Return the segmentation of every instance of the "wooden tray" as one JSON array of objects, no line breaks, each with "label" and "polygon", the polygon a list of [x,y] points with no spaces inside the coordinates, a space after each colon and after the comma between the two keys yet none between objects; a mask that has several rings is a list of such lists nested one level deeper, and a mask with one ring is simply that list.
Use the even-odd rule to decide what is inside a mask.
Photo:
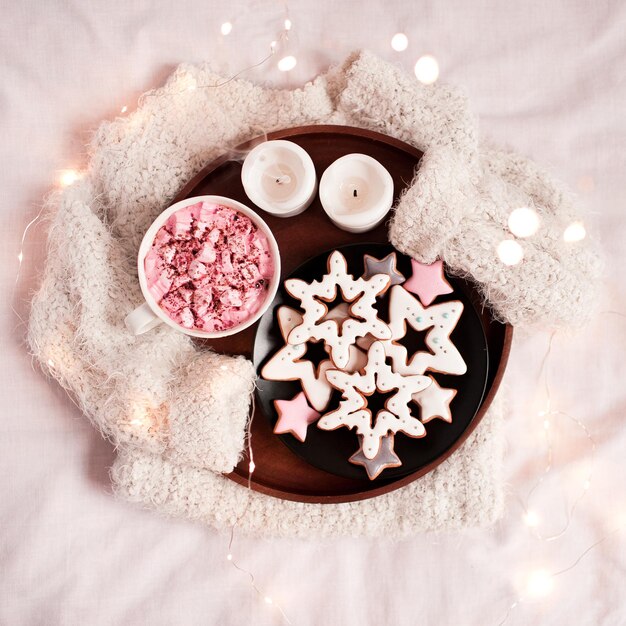
[{"label": "wooden tray", "polygon": [[[273,434],[268,421],[257,406],[251,428],[255,467],[250,486],[255,490],[278,498],[313,503],[337,503],[355,501],[378,496],[406,485],[430,471],[457,449],[474,429],[488,408],[499,386],[509,354],[513,328],[493,320],[489,311],[481,306],[478,292],[473,292],[472,297],[482,318],[489,348],[489,372],[483,404],[471,424],[453,446],[433,462],[418,471],[383,485],[367,480],[354,480],[336,476],[313,467],[295,455]],[[410,145],[385,135],[353,127],[320,125],[293,128],[270,133],[267,139],[288,139],[303,147],[311,155],[319,179],[326,168],[339,157],[354,152],[365,153],[377,159],[390,171],[394,181],[396,200],[412,180],[422,153]],[[277,218],[258,210],[274,233],[281,252],[282,276],[287,276],[303,262],[325,250],[360,241],[387,242],[387,228],[384,224],[372,231],[360,235],[346,232],[332,226],[317,197],[307,211],[293,218]],[[244,192],[240,178],[242,164],[225,156],[210,163],[183,188],[174,201],[178,201],[191,196],[215,194],[229,197],[255,208]],[[240,333],[223,339],[200,342],[221,353],[240,354],[251,357],[256,329],[254,325]],[[244,458],[228,477],[241,485],[248,485],[248,459]],[[236,153],[245,152],[257,139],[236,147]]]}]

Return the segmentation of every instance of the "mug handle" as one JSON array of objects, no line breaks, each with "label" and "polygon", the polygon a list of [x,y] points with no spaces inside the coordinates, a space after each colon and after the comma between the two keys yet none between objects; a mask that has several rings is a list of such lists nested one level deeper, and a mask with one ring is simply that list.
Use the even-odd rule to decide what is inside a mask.
[{"label": "mug handle", "polygon": [[154,328],[163,322],[152,310],[146,302],[135,309],[125,317],[125,326],[135,335],[140,335]]}]

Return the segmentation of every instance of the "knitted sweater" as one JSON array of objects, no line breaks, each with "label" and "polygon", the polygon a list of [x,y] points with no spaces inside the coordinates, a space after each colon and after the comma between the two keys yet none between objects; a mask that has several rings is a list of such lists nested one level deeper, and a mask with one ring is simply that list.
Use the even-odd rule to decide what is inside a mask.
[{"label": "knitted sweater", "polygon": [[[569,195],[549,177],[522,157],[479,144],[477,126],[464,97],[444,85],[425,86],[369,53],[357,53],[300,89],[289,91],[268,89],[242,80],[225,81],[205,67],[179,66],[163,88],[143,95],[136,113],[101,125],[94,138],[86,177],[52,197],[49,251],[42,282],[33,300],[29,326],[29,343],[36,358],[72,395],[85,414],[119,449],[111,474],[116,494],[174,515],[188,516],[220,527],[231,524],[247,504],[247,513],[238,525],[250,533],[275,535],[404,534],[421,530],[490,524],[502,511],[502,405],[496,401],[480,425],[459,450],[430,474],[386,496],[348,504],[305,504],[280,500],[245,489],[221,475],[232,470],[242,454],[255,372],[249,360],[198,349],[188,337],[164,325],[136,338],[125,329],[124,316],[142,302],[135,263],[137,249],[146,229],[182,186],[209,161],[260,132],[306,124],[345,124],[379,130],[414,145],[425,152],[414,179],[395,208],[389,239],[399,250],[425,262],[443,257],[453,272],[473,278],[498,317],[514,324],[562,325],[586,319],[600,268],[597,252],[586,242],[565,244],[561,237],[564,227],[577,216]],[[539,233],[525,242],[524,263],[510,267],[498,262],[494,250],[507,233],[507,215],[517,206],[534,206],[543,221]],[[198,87],[188,91],[191,79]]]}]

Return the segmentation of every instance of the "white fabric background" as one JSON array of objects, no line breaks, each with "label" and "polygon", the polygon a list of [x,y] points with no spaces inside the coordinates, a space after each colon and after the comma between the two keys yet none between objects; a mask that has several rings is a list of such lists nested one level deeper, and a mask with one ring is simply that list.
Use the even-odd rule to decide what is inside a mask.
[{"label": "white fabric background", "polygon": [[[281,2],[70,1],[3,1],[0,23],[0,161],[2,226],[0,237],[3,297],[0,405],[0,623],[14,625],[281,624],[280,615],[253,592],[246,577],[226,562],[227,538],[186,522],[166,520],[111,498],[107,473],[115,452],[87,423],[64,393],[33,368],[22,341],[24,328],[9,306],[17,271],[21,234],[62,169],[84,165],[89,130],[127,105],[132,111],[139,93],[159,83],[178,62],[212,59],[220,70],[233,73],[261,59],[280,30],[284,14]],[[506,476],[509,492],[507,517],[494,530],[419,537],[398,543],[355,540],[317,542],[236,540],[232,553],[255,574],[259,587],[281,604],[293,624],[355,624],[498,625],[532,569],[564,570],[586,549],[626,520],[625,466],[625,319],[605,313],[581,334],[557,336],[548,365],[554,406],[586,421],[598,443],[594,479],[565,536],[548,544],[533,539],[522,522],[518,497],[526,494],[544,467],[542,421],[536,414],[546,401],[536,377],[549,335],[517,335],[506,381],[510,390]],[[602,310],[626,311],[623,269],[626,258],[625,105],[626,5],[618,2],[369,2],[290,2],[296,70],[285,76],[275,69],[275,59],[246,75],[281,86],[301,84],[356,47],[366,47],[411,69],[419,55],[432,52],[440,62],[442,80],[462,85],[469,91],[485,134],[541,161],[581,193],[581,201],[589,210],[588,230],[602,238],[608,261],[608,289]],[[577,567],[555,578],[554,592],[543,600],[525,603],[511,614],[507,624],[625,624],[626,553],[623,529],[586,555]],[[534,504],[548,533],[565,523],[565,509],[582,483],[588,462],[584,440],[565,418],[554,423],[556,466],[566,466],[541,489]],[[22,316],[43,258],[45,226],[30,231],[15,306]],[[393,53],[388,41],[400,29],[411,40],[407,52]],[[230,19],[233,32],[223,39],[218,26]]]}]

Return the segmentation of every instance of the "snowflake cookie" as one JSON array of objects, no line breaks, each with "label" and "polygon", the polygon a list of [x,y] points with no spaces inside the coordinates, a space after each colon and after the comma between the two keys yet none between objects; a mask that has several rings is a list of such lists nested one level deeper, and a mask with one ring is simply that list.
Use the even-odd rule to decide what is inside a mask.
[{"label": "snowflake cookie", "polygon": [[[318,411],[323,411],[329,403],[333,389],[326,377],[325,372],[336,367],[330,359],[324,359],[316,366],[306,356],[308,348],[307,343],[295,345],[285,344],[266,362],[261,371],[261,377],[266,380],[279,381],[300,381],[305,395],[312,407]],[[295,309],[282,305],[277,312],[278,327],[285,342],[292,329],[302,323],[302,315]],[[348,362],[345,369],[351,372],[361,369],[366,363],[366,354],[355,346],[350,346]],[[328,318],[341,319],[345,312],[341,306],[328,312]]]},{"label": "snowflake cookie", "polygon": [[[317,369],[310,360],[304,359],[307,351],[306,343],[295,345],[287,344],[281,348],[266,362],[261,371],[261,377],[266,380],[279,381],[300,381],[306,397],[314,409],[321,411],[325,409],[328,404],[333,390],[325,375],[326,371],[335,367],[330,359],[326,359],[320,362]],[[282,306],[277,311],[278,326],[285,341],[291,330],[302,322],[302,317],[299,312],[289,307]]]},{"label": "snowflake cookie", "polygon": [[[299,300],[304,311],[302,323],[292,329],[288,337],[288,344],[298,345],[310,340],[323,340],[330,349],[331,358],[338,368],[344,368],[348,364],[350,357],[350,348],[358,338],[369,334],[376,339],[391,339],[391,331],[387,324],[378,318],[374,305],[377,296],[385,292],[389,286],[391,276],[383,274],[377,274],[366,279],[362,277],[356,279],[348,273],[346,259],[339,251],[335,251],[329,256],[327,273],[321,280],[308,283],[300,279],[290,279],[285,282],[285,288],[290,295]],[[334,301],[338,288],[346,301],[350,302],[350,317],[342,322],[332,319],[324,319],[327,312],[326,302]]]},{"label": "snowflake cookie", "polygon": [[[330,384],[340,390],[343,396],[338,409],[324,415],[318,422],[318,427],[324,430],[333,430],[340,427],[355,428],[357,433],[362,436],[362,452],[367,459],[374,459],[379,452],[382,439],[390,433],[402,432],[414,438],[423,437],[426,433],[424,426],[411,412],[409,405],[413,395],[425,389],[432,382],[429,377],[421,375],[405,375],[394,371],[386,361],[385,349],[381,341],[376,341],[370,347],[367,354],[368,360],[363,373],[349,373],[339,370],[329,370],[326,374]],[[378,391],[387,392],[397,390],[387,401],[384,408],[374,417],[367,407],[366,397]]]}]

